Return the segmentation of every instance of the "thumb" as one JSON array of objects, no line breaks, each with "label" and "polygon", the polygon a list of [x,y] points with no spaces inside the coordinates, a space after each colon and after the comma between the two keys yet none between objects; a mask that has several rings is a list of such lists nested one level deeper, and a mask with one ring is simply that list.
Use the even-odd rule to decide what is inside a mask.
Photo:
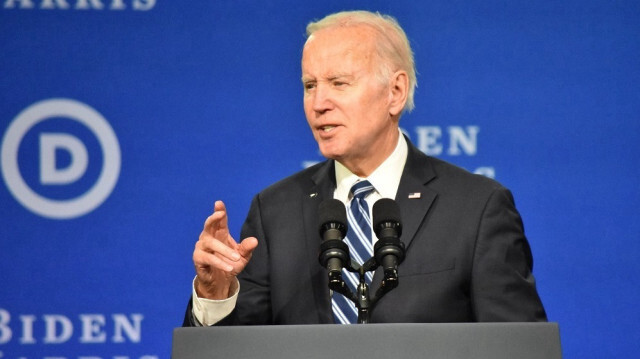
[{"label": "thumb", "polygon": [[253,251],[257,246],[258,242],[257,238],[253,237],[249,237],[242,240],[242,241],[237,248],[238,253],[243,257],[248,259],[250,258]]}]

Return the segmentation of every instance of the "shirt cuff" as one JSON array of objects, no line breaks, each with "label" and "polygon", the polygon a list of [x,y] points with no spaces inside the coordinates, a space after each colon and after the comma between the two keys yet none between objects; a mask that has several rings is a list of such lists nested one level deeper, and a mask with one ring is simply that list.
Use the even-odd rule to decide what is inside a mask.
[{"label": "shirt cuff", "polygon": [[214,300],[198,297],[195,288],[195,277],[192,286],[192,313],[197,322],[203,326],[209,326],[216,323],[230,314],[235,307],[240,287],[236,277],[237,289],[230,298],[219,300]]}]

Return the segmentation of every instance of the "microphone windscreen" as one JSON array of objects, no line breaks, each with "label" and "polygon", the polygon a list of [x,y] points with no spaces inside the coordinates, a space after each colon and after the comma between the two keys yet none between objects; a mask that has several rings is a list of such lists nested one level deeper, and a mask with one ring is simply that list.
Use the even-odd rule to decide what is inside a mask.
[{"label": "microphone windscreen", "polygon": [[321,202],[318,208],[319,218],[319,222],[321,230],[326,224],[331,223],[337,223],[343,226],[346,226],[347,220],[345,205],[340,201],[336,199],[328,199],[322,202]]},{"label": "microphone windscreen", "polygon": [[374,203],[372,211],[373,223],[373,227],[377,232],[380,225],[388,222],[401,223],[400,212],[399,206],[397,204],[394,200],[387,198],[383,198]]}]

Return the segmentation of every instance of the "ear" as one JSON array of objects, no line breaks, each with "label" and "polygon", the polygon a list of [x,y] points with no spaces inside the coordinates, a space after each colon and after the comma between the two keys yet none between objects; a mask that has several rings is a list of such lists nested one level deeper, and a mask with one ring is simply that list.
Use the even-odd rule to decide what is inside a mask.
[{"label": "ear", "polygon": [[390,102],[389,111],[390,115],[395,116],[399,115],[402,111],[404,107],[407,100],[409,89],[409,81],[408,76],[406,72],[401,70],[393,74],[390,80],[389,86],[390,92]]}]

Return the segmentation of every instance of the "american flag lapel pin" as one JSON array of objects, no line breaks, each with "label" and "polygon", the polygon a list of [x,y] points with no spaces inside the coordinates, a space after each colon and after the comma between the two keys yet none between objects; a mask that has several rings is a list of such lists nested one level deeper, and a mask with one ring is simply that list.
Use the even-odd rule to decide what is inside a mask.
[{"label": "american flag lapel pin", "polygon": [[417,199],[421,198],[421,193],[419,192],[411,192],[413,193],[409,193],[408,198],[411,199]]}]

